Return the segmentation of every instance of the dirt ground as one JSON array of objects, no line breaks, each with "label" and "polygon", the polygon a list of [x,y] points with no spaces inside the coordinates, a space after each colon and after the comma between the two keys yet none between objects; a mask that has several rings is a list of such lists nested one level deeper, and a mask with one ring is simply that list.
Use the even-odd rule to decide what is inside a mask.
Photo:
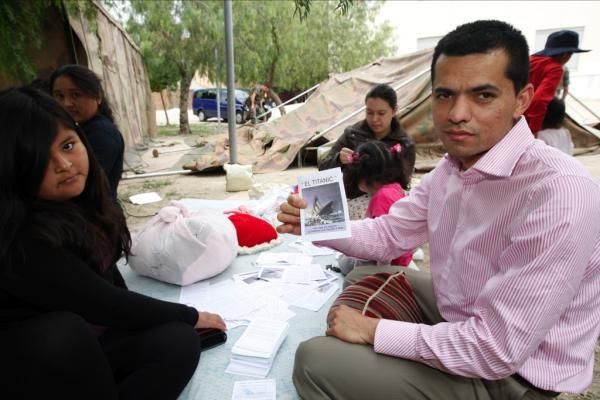
[{"label": "dirt ground", "polygon": [[[250,199],[247,192],[230,193],[225,191],[225,174],[220,172],[189,175],[174,175],[145,178],[135,178],[122,180],[119,186],[119,199],[127,215],[127,220],[131,230],[137,230],[162,207],[169,201],[184,198],[195,198],[217,200],[234,199],[238,200]],[[150,149],[140,155],[145,163],[144,168],[145,173],[163,172],[176,165],[185,149],[190,147],[186,145],[190,138],[174,137],[162,137],[151,144]],[[299,168],[293,166],[286,170],[272,173],[254,175],[254,180],[256,184],[268,185],[273,184],[294,184],[296,176],[313,172],[317,170],[314,166]],[[600,346],[597,346],[593,382],[589,390],[585,393],[577,396],[573,395],[561,395],[557,399],[566,400],[600,400]],[[162,199],[160,202],[143,205],[134,205],[129,200],[129,196],[145,192],[157,192]],[[587,156],[576,157],[600,180],[600,154],[592,154]],[[423,269],[429,269],[428,247],[424,246],[425,257],[423,261],[418,262],[419,267]],[[159,150],[159,155],[156,159],[151,155],[154,149]]]}]

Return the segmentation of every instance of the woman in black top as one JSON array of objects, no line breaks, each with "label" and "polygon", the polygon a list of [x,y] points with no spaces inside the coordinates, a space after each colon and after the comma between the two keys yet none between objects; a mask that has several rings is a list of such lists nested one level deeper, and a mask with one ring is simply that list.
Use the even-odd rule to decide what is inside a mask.
[{"label": "woman in black top", "polygon": [[72,119],[54,99],[33,89],[21,88],[0,92],[0,127],[3,144],[0,148],[0,319],[0,398],[123,399],[132,398],[155,399],[176,399],[195,371],[200,354],[201,344],[194,328],[208,327],[226,329],[221,317],[180,304],[165,302],[128,291],[115,263],[124,254],[129,254],[131,240],[122,211],[110,197],[108,183],[86,139]]},{"label": "woman in black top", "polygon": [[[414,141],[406,133],[402,128],[396,116],[397,111],[397,97],[393,88],[385,84],[379,84],[372,88],[365,97],[366,115],[365,119],[345,129],[343,133],[332,147],[328,155],[319,164],[319,170],[341,167],[344,172],[347,166],[352,162],[352,155],[359,145],[374,140],[382,141],[389,149],[399,143],[403,150],[402,166],[405,176],[412,176],[416,157]],[[349,182],[345,179],[346,196],[350,199],[363,195],[356,183]]]},{"label": "woman in black top", "polygon": [[64,65],[53,72],[49,80],[50,87],[52,95],[56,98],[72,117],[81,127],[97,159],[108,178],[112,197],[117,200],[117,188],[123,172],[124,143],[122,135],[114,122],[113,114],[98,77],[94,72],[83,66],[77,65]]}]

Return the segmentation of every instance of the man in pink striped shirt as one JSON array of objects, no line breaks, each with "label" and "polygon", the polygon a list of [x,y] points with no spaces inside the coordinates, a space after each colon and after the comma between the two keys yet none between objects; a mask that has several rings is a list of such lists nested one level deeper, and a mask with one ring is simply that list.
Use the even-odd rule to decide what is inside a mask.
[{"label": "man in pink striped shirt", "polygon": [[[591,382],[594,363],[594,350],[600,331],[600,185],[573,159],[533,138],[523,115],[534,93],[528,81],[528,46],[520,31],[500,21],[478,21],[460,26],[439,41],[432,59],[432,114],[435,128],[448,153],[408,196],[393,205],[388,215],[373,219],[352,222],[352,238],[321,242],[350,256],[374,260],[390,260],[429,241],[431,277],[407,273],[426,324],[370,318],[347,306],[334,307],[328,314],[327,337],[314,338],[300,345],[296,354],[294,382],[301,397],[308,399],[550,399],[560,392],[582,392]],[[279,231],[299,234],[299,209],[307,206],[296,194],[281,206]]]}]

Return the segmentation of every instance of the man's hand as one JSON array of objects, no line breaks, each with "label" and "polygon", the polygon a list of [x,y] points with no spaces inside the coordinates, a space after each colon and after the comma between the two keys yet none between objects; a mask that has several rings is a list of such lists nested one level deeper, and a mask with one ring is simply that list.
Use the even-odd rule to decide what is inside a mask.
[{"label": "man's hand", "polygon": [[352,161],[352,155],[354,152],[353,150],[345,147],[340,150],[339,155],[339,159],[342,164],[350,164]]},{"label": "man's hand", "polygon": [[329,312],[327,319],[328,327],[326,331],[326,335],[333,336],[350,343],[361,344],[373,344],[374,340],[375,332],[379,319],[361,315],[361,312],[345,305],[341,305],[332,308]]},{"label": "man's hand", "polygon": [[280,211],[277,216],[278,220],[283,223],[276,228],[279,233],[289,233],[297,235],[301,235],[300,216],[300,209],[303,209],[307,207],[306,202],[300,198],[298,194],[293,194],[288,197],[287,202],[280,204]]},{"label": "man's hand", "polygon": [[219,329],[224,331],[227,329],[225,323],[221,317],[217,314],[206,312],[198,311],[198,318],[197,322],[195,326],[196,329],[203,328],[214,328]]}]

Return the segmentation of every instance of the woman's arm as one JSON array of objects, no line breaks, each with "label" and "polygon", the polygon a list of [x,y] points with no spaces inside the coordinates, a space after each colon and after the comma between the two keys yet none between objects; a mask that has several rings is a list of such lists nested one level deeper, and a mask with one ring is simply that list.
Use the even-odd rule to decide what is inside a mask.
[{"label": "woman's arm", "polygon": [[64,249],[54,248],[43,242],[36,241],[29,244],[25,257],[25,262],[16,266],[10,274],[5,274],[0,281],[0,286],[5,292],[42,311],[69,311],[80,315],[89,322],[94,324],[125,329],[138,329],[172,321],[180,321],[195,326],[198,322],[199,315],[196,309],[180,304],[162,301],[117,287],[105,280],[80,259]]},{"label": "woman's arm", "polygon": [[346,129],[342,135],[338,139],[331,148],[331,149],[327,156],[323,159],[319,165],[319,170],[324,170],[343,166],[340,160],[340,152],[345,148],[352,148],[347,138],[348,134],[348,129]]}]

